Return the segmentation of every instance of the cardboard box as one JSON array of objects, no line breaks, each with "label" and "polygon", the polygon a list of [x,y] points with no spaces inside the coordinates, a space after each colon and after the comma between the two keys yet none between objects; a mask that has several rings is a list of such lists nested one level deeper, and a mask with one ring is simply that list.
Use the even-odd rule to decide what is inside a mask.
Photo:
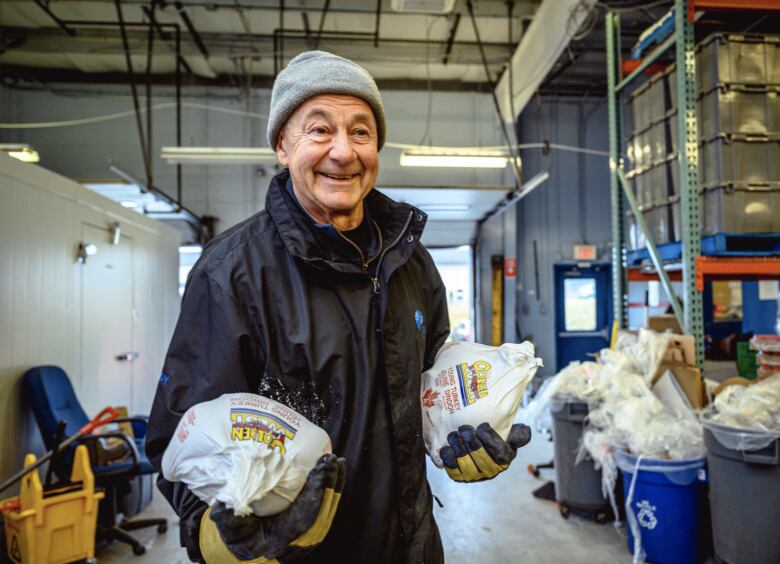
[{"label": "cardboard box", "polygon": [[664,314],[662,315],[648,317],[647,328],[660,333],[670,330],[676,334],[684,334],[674,314]]},{"label": "cardboard box", "polygon": [[685,395],[692,408],[696,410],[701,409],[707,405],[708,401],[706,390],[700,369],[681,362],[675,362],[663,361],[657,370],[652,382],[651,387],[654,385],[668,372],[672,375]]},{"label": "cardboard box", "polygon": [[693,337],[688,335],[673,335],[667,348],[664,358],[665,361],[681,363],[694,367],[696,366],[695,341]]}]

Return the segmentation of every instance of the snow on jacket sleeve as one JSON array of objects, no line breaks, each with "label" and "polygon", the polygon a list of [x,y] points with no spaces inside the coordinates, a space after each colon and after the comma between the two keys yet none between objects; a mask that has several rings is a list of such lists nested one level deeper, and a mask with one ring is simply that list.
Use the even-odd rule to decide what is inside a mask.
[{"label": "snow on jacket sleeve", "polygon": [[[213,399],[225,393],[240,392],[256,392],[262,368],[258,343],[245,311],[231,293],[213,279],[205,269],[196,267],[189,280],[183,299],[181,311],[167,354],[150,415],[146,451],[152,464],[159,470],[162,456],[182,414],[192,405]],[[168,482],[160,473],[158,487],[180,517],[181,525],[181,541],[191,559],[200,560],[199,541],[199,524],[206,507],[184,484]]]}]

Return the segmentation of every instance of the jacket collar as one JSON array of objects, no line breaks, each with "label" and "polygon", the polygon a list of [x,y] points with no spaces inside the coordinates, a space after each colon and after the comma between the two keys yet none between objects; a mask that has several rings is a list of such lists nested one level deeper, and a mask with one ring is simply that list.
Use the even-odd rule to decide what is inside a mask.
[{"label": "jacket collar", "polygon": [[[266,198],[266,209],[274,223],[281,238],[290,255],[297,257],[316,267],[324,267],[343,272],[362,272],[358,260],[340,245],[335,245],[332,236],[321,227],[316,225],[286,188],[290,171],[284,169],[272,178]],[[377,222],[382,233],[386,267],[382,269],[388,272],[407,260],[422,233],[427,217],[425,213],[408,204],[395,202],[373,188],[364,200],[370,216]]]}]

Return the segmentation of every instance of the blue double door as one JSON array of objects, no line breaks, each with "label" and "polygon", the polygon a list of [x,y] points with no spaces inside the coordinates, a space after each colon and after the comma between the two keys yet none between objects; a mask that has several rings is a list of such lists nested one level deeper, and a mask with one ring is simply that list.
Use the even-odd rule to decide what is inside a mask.
[{"label": "blue double door", "polygon": [[592,360],[592,354],[608,346],[612,321],[611,270],[609,263],[559,263],[554,265],[555,295],[556,359],[556,368],[558,372],[572,361]]}]

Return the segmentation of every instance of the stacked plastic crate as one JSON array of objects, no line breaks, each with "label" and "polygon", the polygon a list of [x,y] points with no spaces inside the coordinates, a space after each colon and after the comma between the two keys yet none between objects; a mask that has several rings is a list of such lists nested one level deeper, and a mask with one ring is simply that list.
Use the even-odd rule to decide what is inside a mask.
[{"label": "stacked plastic crate", "polygon": [[[717,34],[709,37],[697,47],[697,113],[700,178],[703,197],[702,234],[780,232],[780,36],[730,35]],[[636,132],[629,139],[628,156],[635,192],[655,243],[681,240],[677,99],[675,65],[671,65],[664,73],[657,75],[636,90],[628,101]],[[628,241],[631,249],[645,247],[645,242],[630,218]]]}]

